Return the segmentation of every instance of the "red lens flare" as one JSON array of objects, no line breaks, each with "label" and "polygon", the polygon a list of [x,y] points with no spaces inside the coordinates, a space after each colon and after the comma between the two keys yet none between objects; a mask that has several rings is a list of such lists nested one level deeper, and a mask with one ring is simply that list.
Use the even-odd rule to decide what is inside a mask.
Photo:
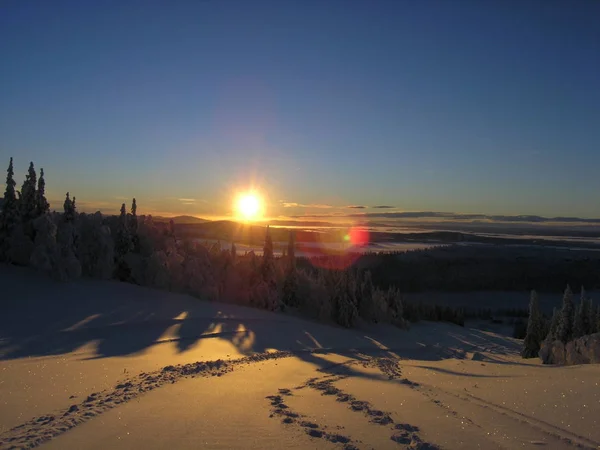
[{"label": "red lens flare", "polygon": [[367,229],[360,227],[354,227],[350,229],[348,234],[349,240],[352,245],[356,247],[361,247],[369,244],[370,237]]},{"label": "red lens flare", "polygon": [[344,270],[355,264],[362,255],[361,248],[368,245],[370,241],[369,231],[365,228],[360,226],[354,226],[345,232],[340,234],[340,239],[335,242],[321,242],[309,249],[307,245],[303,245],[299,242],[299,249],[310,252],[311,261],[315,266],[328,269],[339,270]]}]

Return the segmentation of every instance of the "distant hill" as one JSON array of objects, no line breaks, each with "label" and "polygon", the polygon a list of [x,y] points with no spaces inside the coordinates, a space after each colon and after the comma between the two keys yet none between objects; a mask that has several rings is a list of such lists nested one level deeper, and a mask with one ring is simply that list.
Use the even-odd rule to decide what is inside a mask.
[{"label": "distant hill", "polygon": [[329,228],[336,227],[340,228],[345,226],[349,226],[349,223],[338,223],[322,221],[298,220],[284,220],[277,219],[273,220],[258,222],[265,225],[268,224],[274,226],[284,227],[301,228],[320,228],[318,227]]},{"label": "distant hill", "polygon": [[153,220],[157,222],[169,222],[171,219],[176,224],[186,225],[191,224],[198,224],[210,222],[210,220],[205,219],[192,216],[184,215],[180,215],[182,216],[169,217],[153,216]]},{"label": "distant hill", "polygon": [[259,244],[264,242],[265,232],[265,227],[257,225],[240,223],[228,220],[219,220],[217,221],[210,221],[191,223],[179,223],[176,229],[177,234],[183,237],[214,239],[241,242],[251,244]]}]

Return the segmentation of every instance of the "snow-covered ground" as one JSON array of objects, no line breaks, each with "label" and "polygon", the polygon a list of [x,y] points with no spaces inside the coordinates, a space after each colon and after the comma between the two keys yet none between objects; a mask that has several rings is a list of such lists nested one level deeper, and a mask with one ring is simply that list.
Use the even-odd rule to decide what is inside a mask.
[{"label": "snow-covered ground", "polygon": [[463,328],[449,324],[423,323],[405,331],[385,326],[363,326],[356,330],[346,330],[284,315],[229,305],[202,302],[188,297],[119,283],[85,280],[63,285],[24,269],[0,266],[0,414],[0,449],[36,447],[61,449],[192,448],[231,449],[329,448],[333,449],[458,448],[504,449],[545,447],[551,449],[600,448],[600,366],[547,367],[518,357],[520,342],[502,335],[502,328],[484,330],[475,323]]}]

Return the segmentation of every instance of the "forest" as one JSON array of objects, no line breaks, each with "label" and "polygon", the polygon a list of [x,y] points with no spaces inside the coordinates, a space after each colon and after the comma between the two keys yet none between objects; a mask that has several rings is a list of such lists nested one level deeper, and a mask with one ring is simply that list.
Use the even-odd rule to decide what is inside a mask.
[{"label": "forest", "polygon": [[[203,300],[233,303],[274,311],[285,311],[347,327],[354,327],[359,320],[375,323],[386,322],[405,329],[418,320],[445,321],[464,326],[465,318],[493,319],[498,314],[515,317],[529,317],[529,326],[523,320],[513,320],[515,337],[526,338],[535,335],[533,348],[549,336],[565,340],[597,330],[600,313],[582,293],[582,304],[574,308],[569,287],[565,293],[565,307],[555,312],[553,318],[544,316],[535,305],[528,310],[493,311],[484,305],[476,310],[407,301],[403,293],[424,290],[466,291],[480,289],[532,289],[537,285],[552,289],[573,282],[595,286],[598,259],[583,258],[576,260],[559,252],[552,258],[542,250],[520,257],[502,247],[441,246],[432,249],[402,253],[364,255],[353,253],[296,258],[296,234],[288,230],[288,246],[280,257],[275,255],[271,230],[265,227],[262,255],[251,252],[239,253],[234,242],[226,249],[218,241],[211,244],[179,234],[174,222],[155,221],[150,215],[137,215],[138,206],[134,197],[129,208],[123,203],[118,215],[88,214],[77,211],[76,197],[66,193],[62,212],[51,212],[45,193],[45,181],[43,168],[38,178],[33,162],[29,167],[20,191],[16,189],[12,157],[7,171],[6,186],[0,216],[0,260],[5,263],[29,267],[64,282],[82,277],[109,279],[188,294]],[[559,325],[561,317],[567,317],[565,325]]]},{"label": "forest", "polygon": [[138,215],[135,197],[129,208],[123,203],[118,215],[89,214],[77,212],[76,197],[66,193],[62,212],[51,212],[45,193],[45,180],[42,168],[39,178],[31,162],[20,192],[16,188],[12,157],[7,172],[6,185],[0,217],[0,259],[5,263],[31,267],[58,280],[67,281],[83,277],[115,280],[188,294],[204,300],[227,302],[275,311],[286,311],[351,328],[360,320],[391,323],[406,328],[411,320],[442,320],[464,325],[464,313],[462,309],[410,303],[403,300],[401,291],[395,285],[381,289],[374,285],[371,272],[357,268],[355,255],[341,255],[317,259],[309,268],[298,266],[294,233],[290,232],[287,250],[283,256],[275,257],[270,229],[265,230],[263,255],[256,255],[253,251],[239,254],[234,243],[227,249],[217,243],[209,244],[185,238],[178,238],[175,222],[158,222],[148,215]]}]

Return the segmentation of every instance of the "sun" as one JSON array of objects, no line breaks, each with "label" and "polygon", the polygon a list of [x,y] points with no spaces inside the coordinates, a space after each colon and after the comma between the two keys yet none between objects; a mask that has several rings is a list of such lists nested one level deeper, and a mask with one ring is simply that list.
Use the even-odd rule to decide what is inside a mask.
[{"label": "sun", "polygon": [[251,192],[247,192],[239,195],[237,198],[235,206],[236,212],[238,216],[246,220],[253,220],[257,219],[261,216],[262,210],[262,204],[260,196],[255,193]]}]

